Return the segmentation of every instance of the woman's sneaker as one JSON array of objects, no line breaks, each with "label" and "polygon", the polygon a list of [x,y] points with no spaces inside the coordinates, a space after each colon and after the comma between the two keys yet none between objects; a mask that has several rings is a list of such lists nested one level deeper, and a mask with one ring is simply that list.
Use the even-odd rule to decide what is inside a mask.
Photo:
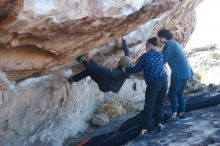
[{"label": "woman's sneaker", "polygon": [[178,115],[179,119],[185,119],[185,114],[180,114],[182,115]]}]

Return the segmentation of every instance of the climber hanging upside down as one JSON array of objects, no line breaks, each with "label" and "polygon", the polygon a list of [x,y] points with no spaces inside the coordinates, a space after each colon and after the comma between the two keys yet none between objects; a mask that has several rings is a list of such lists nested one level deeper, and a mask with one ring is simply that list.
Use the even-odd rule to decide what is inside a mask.
[{"label": "climber hanging upside down", "polygon": [[124,73],[123,70],[125,68],[131,65],[130,55],[129,53],[128,46],[125,39],[121,38],[124,52],[125,56],[122,56],[119,61],[117,67],[112,69],[107,68],[96,63],[93,59],[88,56],[87,57],[83,55],[82,55],[77,58],[77,62],[78,61],[83,64],[83,65],[86,69],[79,73],[75,75],[73,75],[68,78],[68,83],[77,82],[86,77],[89,76],[98,84],[99,89],[103,92],[107,92],[111,91],[115,93],[118,93],[124,83],[129,76],[129,75]]}]

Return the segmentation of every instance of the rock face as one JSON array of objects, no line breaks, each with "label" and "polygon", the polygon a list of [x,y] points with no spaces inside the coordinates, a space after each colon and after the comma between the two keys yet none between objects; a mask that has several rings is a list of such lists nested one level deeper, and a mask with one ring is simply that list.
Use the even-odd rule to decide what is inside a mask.
[{"label": "rock face", "polygon": [[[16,87],[11,90],[2,90],[0,93],[0,143],[1,146],[33,146],[58,146],[62,145],[63,141],[70,136],[74,136],[79,132],[87,129],[89,120],[100,104],[104,102],[105,98],[117,97],[112,93],[107,93],[105,94],[99,91],[97,84],[96,84],[88,78],[77,83],[70,85],[67,83],[66,78],[64,78],[60,75],[49,75],[37,78],[31,78],[19,83]],[[141,96],[144,95],[144,90],[146,86],[144,81],[132,80],[128,80],[123,87],[117,96],[121,96],[123,98],[133,98],[132,89],[132,83],[137,83],[137,89],[134,93]]]},{"label": "rock face", "polygon": [[[80,54],[87,52],[117,39],[122,35],[126,35],[135,30],[141,25],[147,23],[147,33],[143,35],[145,39],[151,34],[155,34],[160,27],[166,27],[170,29],[174,32],[177,39],[183,44],[187,42],[195,26],[195,14],[194,9],[201,0],[165,0],[151,1],[147,0],[139,2],[135,1],[119,1],[113,0],[109,1],[91,0],[92,1],[84,0],[41,0],[37,1],[27,0],[1,0],[0,39],[0,70],[5,73],[9,80],[17,81],[32,76],[37,76],[50,73],[65,68],[72,66],[76,66],[75,58]],[[103,53],[115,60],[110,65],[117,62],[117,58],[110,55],[117,52],[117,44],[112,46],[99,48],[94,55],[103,63]],[[128,42],[134,46],[145,40],[142,38],[135,41]],[[75,71],[81,70],[76,67]]]},{"label": "rock face", "polygon": [[88,78],[72,85],[67,84],[66,79],[63,75],[58,74],[58,71],[71,68],[75,74],[83,69],[75,60],[78,55],[90,51],[93,53],[94,59],[106,66],[111,67],[115,66],[119,58],[122,54],[120,41],[118,41],[120,36],[124,35],[127,40],[134,59],[144,51],[144,42],[150,35],[155,35],[160,28],[165,27],[169,29],[175,34],[175,38],[183,45],[185,45],[194,29],[196,20],[194,9],[202,0],[146,0],[142,1],[130,0],[110,0],[106,1],[96,0],[0,0],[0,90],[0,145],[6,146],[27,145],[27,146],[34,145],[62,145],[63,140],[71,135],[75,135],[80,131],[86,130],[87,125],[87,121],[100,103],[104,101],[106,97],[115,97],[132,98],[139,97],[143,98],[146,86],[144,81],[134,80],[130,80],[126,82],[119,94],[108,93],[104,94],[98,90],[97,85]]},{"label": "rock face", "polygon": [[213,83],[217,85],[220,84],[220,80],[219,76],[220,72],[220,48],[214,44],[212,45],[192,49],[188,54],[188,57],[191,64],[195,72],[197,72],[200,79],[202,83],[209,84]]},{"label": "rock face", "polygon": [[[75,134],[80,131],[87,128],[87,124],[86,122],[90,115],[94,110],[99,103],[104,100],[104,94],[100,92],[96,89],[96,84],[91,86],[95,88],[91,88],[83,89],[89,81],[85,81],[81,85],[75,84],[71,86],[65,81],[63,79],[52,76],[45,76],[47,77],[35,78],[37,79],[32,78],[20,83],[14,90],[8,91],[1,91],[1,96],[0,109],[1,113],[0,118],[0,135],[1,139],[0,141],[0,145],[5,146],[10,145],[14,146],[19,145],[61,145],[64,138],[70,135]],[[84,93],[75,92],[81,90],[84,89]],[[89,94],[92,92],[94,94]]]}]

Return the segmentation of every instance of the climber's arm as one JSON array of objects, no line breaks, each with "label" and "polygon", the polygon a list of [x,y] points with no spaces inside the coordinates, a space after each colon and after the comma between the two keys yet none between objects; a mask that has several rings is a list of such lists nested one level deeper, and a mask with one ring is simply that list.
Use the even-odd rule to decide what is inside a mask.
[{"label": "climber's arm", "polygon": [[130,56],[130,54],[127,42],[126,41],[126,40],[121,37],[122,42],[122,46],[124,51],[125,56],[131,57]]}]

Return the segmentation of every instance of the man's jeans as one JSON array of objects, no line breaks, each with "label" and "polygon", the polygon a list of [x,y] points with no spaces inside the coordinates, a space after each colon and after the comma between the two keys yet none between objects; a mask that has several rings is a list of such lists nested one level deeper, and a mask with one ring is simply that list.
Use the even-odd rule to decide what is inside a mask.
[{"label": "man's jeans", "polygon": [[185,98],[183,92],[188,79],[177,80],[171,79],[171,83],[170,87],[169,92],[171,103],[172,113],[177,112],[178,102],[179,104],[179,112],[185,112]]}]

